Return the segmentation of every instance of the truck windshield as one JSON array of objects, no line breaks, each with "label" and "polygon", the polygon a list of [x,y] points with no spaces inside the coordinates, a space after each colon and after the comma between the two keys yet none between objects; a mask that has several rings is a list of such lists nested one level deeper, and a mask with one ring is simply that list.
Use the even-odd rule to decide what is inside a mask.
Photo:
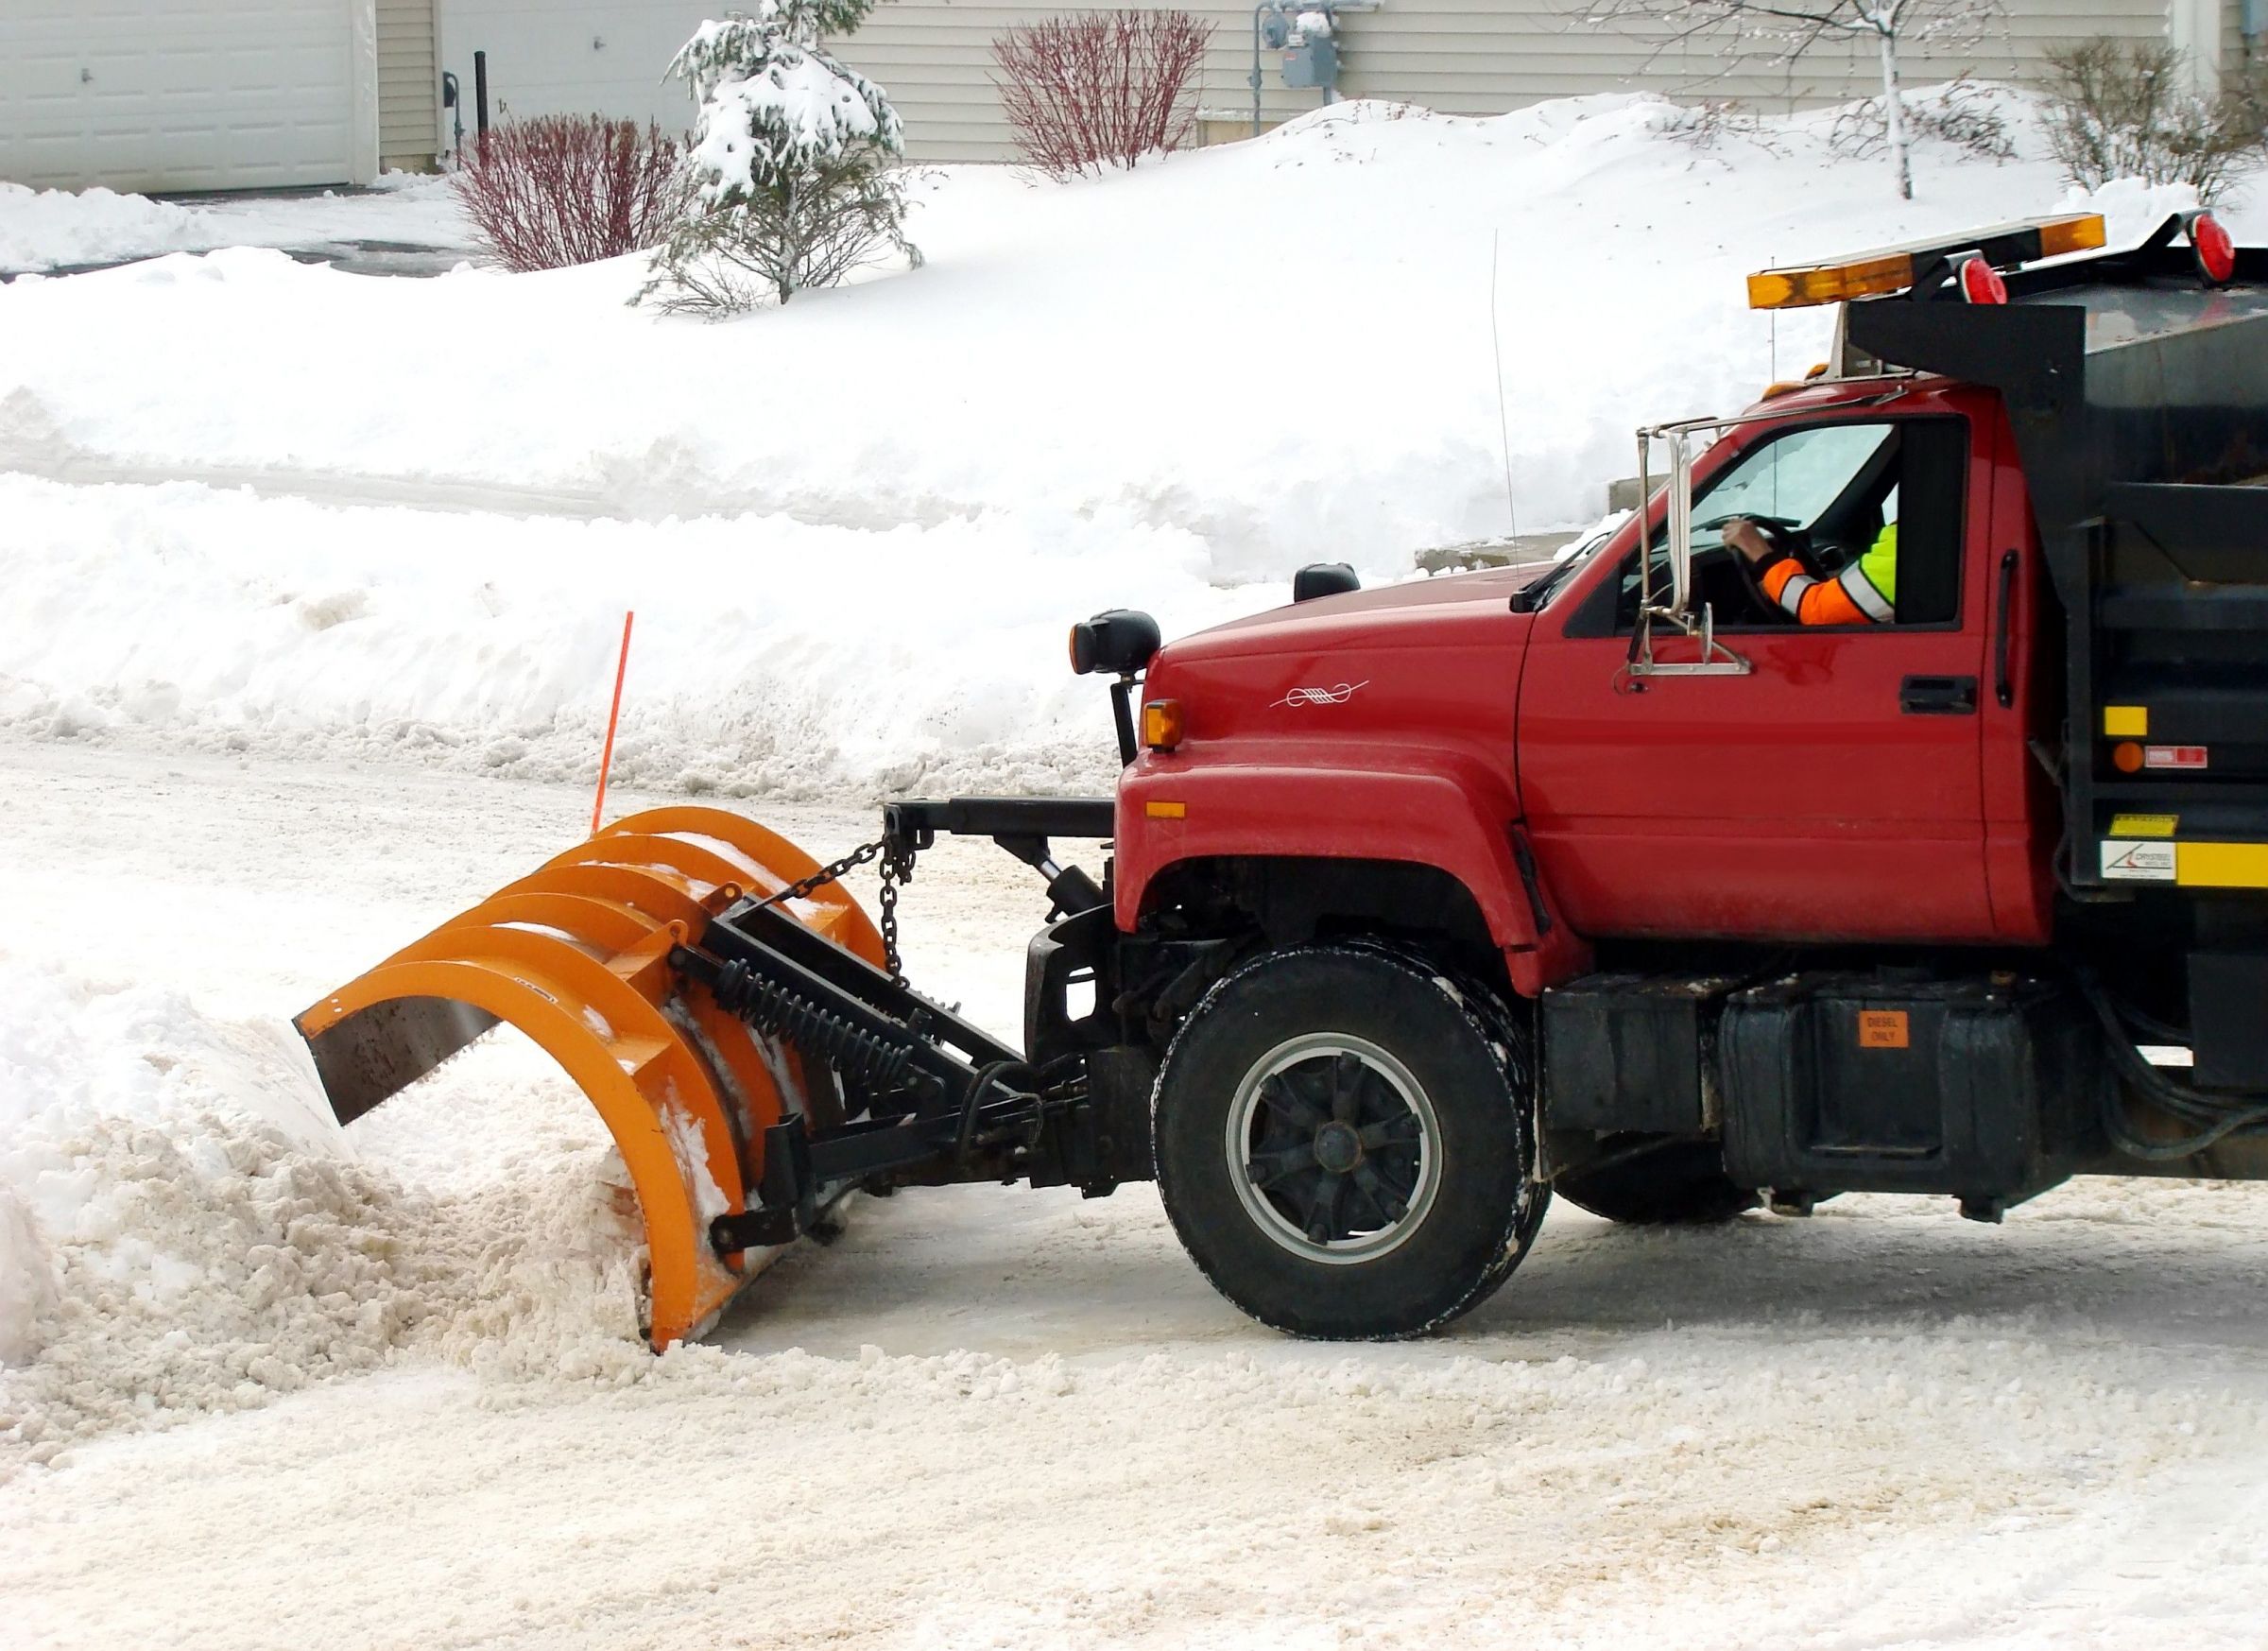
[{"label": "truck windshield", "polygon": [[1814,426],[1796,430],[1769,440],[1738,460],[1695,500],[1695,550],[1722,543],[1721,533],[1713,526],[1704,531],[1698,524],[1740,516],[1807,527],[1816,522],[1871,465],[1892,437],[1895,425],[1880,421]]}]

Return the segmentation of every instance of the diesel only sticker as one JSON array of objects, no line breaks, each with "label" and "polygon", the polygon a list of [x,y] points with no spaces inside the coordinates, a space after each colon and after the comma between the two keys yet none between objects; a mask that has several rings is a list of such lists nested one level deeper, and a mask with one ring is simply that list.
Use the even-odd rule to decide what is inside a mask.
[{"label": "diesel only sticker", "polygon": [[1909,1015],[1905,1010],[1861,1010],[1859,1016],[1859,1045],[1864,1048],[1887,1049],[1905,1049],[1910,1047]]},{"label": "diesel only sticker", "polygon": [[2107,839],[2101,843],[2101,876],[2107,881],[2144,881],[2172,883],[2175,880],[2175,845],[2169,841],[2144,841]]}]

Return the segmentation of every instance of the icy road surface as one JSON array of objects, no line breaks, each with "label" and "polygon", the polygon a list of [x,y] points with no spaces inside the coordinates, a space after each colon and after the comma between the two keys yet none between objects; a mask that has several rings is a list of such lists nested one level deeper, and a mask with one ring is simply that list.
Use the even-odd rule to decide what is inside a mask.
[{"label": "icy road surface", "polygon": [[[1711,1234],[1623,1232],[1563,1206],[1520,1276],[1452,1336],[1406,1347],[1302,1346],[1251,1326],[1216,1299],[1177,1250],[1148,1189],[1100,1200],[980,1187],[861,1203],[843,1242],[795,1252],[746,1296],[709,1345],[662,1361],[575,1344],[554,1362],[480,1351],[524,1332],[472,1306],[487,1292],[559,1313],[572,1277],[540,1278],[506,1241],[591,1163],[596,1123],[531,1051],[483,1047],[351,1131],[402,1254],[423,1254],[419,1308],[449,1333],[378,1344],[366,1371],[310,1381],[273,1362],[198,1410],[194,1339],[230,1332],[232,1303],[181,1276],[135,1283],[179,1317],[172,1348],[122,1305],[114,1337],[65,1327],[44,1363],[0,1373],[0,1431],[74,1416],[65,1448],[5,1457],[0,1492],[0,1640],[10,1645],[279,1647],[1164,1646],[2258,1646],[2268,1634],[2268,1434],[2261,1367],[2268,1198],[2252,1190],[2097,1181],[2064,1188],[1985,1230],[1936,1204],[1847,1198],[1800,1222],[1756,1216]],[[436,774],[264,765],[53,742],[0,746],[9,806],[0,812],[0,1118],[28,1119],[102,1055],[103,1005],[144,1005],[115,1027],[151,1067],[258,1046],[263,1028],[580,834],[588,798],[575,790]],[[947,845],[923,862],[904,911],[915,978],[1008,1032],[1037,889],[989,845]],[[824,856],[863,838],[866,814],[783,806],[765,817]],[[66,1025],[27,1023],[26,1006],[54,1003]]]}]

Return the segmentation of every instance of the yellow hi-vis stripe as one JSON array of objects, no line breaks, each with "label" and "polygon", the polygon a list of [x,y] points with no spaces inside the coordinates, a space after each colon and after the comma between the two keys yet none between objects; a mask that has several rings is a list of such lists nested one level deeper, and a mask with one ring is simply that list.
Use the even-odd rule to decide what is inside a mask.
[{"label": "yellow hi-vis stripe", "polygon": [[2176,842],[2175,846],[2175,883],[2185,886],[2268,888],[2268,843]]}]

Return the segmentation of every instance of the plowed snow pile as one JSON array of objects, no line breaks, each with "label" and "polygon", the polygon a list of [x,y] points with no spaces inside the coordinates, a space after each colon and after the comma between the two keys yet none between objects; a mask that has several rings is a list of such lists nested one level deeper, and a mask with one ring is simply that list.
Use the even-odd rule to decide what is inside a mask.
[{"label": "plowed snow pile", "polygon": [[[46,972],[0,962],[0,1473],[117,1428],[162,1427],[262,1403],[312,1382],[370,1368],[410,1345],[510,1370],[515,1364],[584,1368],[635,1355],[637,1228],[620,1213],[618,1163],[594,1124],[569,1111],[569,1141],[535,1121],[518,1136],[509,1183],[407,1187],[394,1170],[369,1167],[329,1117],[302,1047],[284,1022],[214,1023],[173,992],[97,988]],[[507,1052],[476,1058],[436,1086],[475,1085],[487,1108],[530,1087]]]},{"label": "plowed snow pile", "polygon": [[[2002,165],[1925,143],[1914,204],[1895,201],[1886,171],[1830,151],[1831,111],[1696,151],[1661,99],[1615,94],[1470,120],[1375,104],[1340,104],[1256,142],[1191,153],[1104,181],[1039,186],[999,167],[933,177],[914,227],[927,265],[716,326],[625,307],[643,276],[637,259],[530,277],[471,268],[430,281],[375,281],[249,249],[0,288],[0,577],[22,622],[0,629],[0,726],[60,737],[149,733],[226,748],[390,758],[554,779],[588,772],[625,608],[640,614],[620,764],[627,780],[737,794],[872,795],[904,788],[1091,786],[1108,775],[1104,701],[1061,671],[1063,626],[1107,605],[1148,608],[1172,634],[1279,602],[1298,564],[1346,558],[1375,579],[1408,576],[1417,550],[1594,520],[1640,421],[1732,409],[1822,354],[1824,310],[1772,319],[1743,307],[1748,270],[2049,210],[2066,194],[2011,97],[2022,158]],[[2174,197],[2111,190],[2113,236],[2140,235]]]}]

